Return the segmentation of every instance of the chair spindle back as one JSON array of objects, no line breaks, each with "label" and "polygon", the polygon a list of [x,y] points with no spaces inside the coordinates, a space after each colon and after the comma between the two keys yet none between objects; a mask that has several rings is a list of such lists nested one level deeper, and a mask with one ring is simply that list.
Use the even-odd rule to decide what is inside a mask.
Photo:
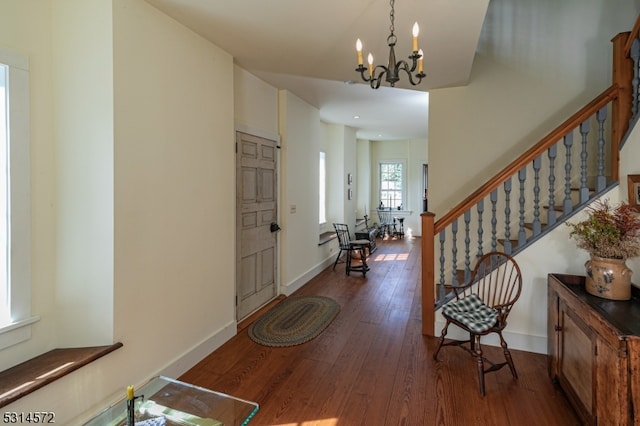
[{"label": "chair spindle back", "polygon": [[495,308],[500,312],[501,316],[506,316],[519,297],[521,292],[522,282],[522,277],[519,266],[511,256],[500,252],[494,252],[483,255],[478,261],[474,269],[471,282],[476,283],[471,288],[471,292],[476,294],[489,306]]}]

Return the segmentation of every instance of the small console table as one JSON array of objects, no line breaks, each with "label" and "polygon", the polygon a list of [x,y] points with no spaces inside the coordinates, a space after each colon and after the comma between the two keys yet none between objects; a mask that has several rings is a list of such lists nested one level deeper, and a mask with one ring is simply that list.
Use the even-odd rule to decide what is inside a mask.
[{"label": "small console table", "polygon": [[[136,424],[150,424],[216,426],[246,425],[259,409],[258,404],[165,377],[159,376],[154,378],[140,388],[135,390],[136,400]],[[102,412],[85,424],[87,426],[123,426],[127,424],[127,402],[124,398]],[[161,423],[154,423],[153,419],[163,418]],[[136,398],[144,394],[144,398]]]},{"label": "small console table", "polygon": [[548,274],[548,338],[549,374],[562,388],[584,424],[593,425],[640,425],[640,299],[638,289],[632,286],[632,299],[628,301],[616,301],[597,297],[585,292],[585,276]]}]

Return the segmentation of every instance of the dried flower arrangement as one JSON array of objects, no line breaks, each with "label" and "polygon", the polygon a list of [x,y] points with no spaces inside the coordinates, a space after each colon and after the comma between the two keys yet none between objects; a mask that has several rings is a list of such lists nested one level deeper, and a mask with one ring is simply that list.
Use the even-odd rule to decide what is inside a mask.
[{"label": "dried flower arrangement", "polygon": [[567,223],[572,229],[570,236],[577,241],[577,246],[587,251],[594,256],[613,259],[625,259],[640,256],[640,218],[634,208],[628,204],[622,203],[615,207],[611,206],[608,200],[596,201],[592,206],[588,207],[589,217],[584,221],[577,223]]}]

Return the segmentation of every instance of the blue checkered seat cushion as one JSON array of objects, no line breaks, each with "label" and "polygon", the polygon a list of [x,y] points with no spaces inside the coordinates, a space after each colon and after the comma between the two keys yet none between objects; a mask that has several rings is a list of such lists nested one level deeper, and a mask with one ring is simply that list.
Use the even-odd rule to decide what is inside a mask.
[{"label": "blue checkered seat cushion", "polygon": [[498,312],[484,303],[481,298],[474,294],[472,294],[460,299],[449,302],[443,308],[443,313],[468,327],[473,332],[480,333],[488,330],[497,322]]}]

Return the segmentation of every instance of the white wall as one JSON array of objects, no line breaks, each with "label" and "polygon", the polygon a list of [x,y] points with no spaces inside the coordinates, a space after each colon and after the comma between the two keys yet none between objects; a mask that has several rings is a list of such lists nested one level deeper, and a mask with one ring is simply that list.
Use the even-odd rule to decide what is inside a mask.
[{"label": "white wall", "polygon": [[[124,343],[129,361],[119,374],[135,382],[148,378],[149,372],[170,370],[174,376],[192,366],[181,357],[197,358],[196,349],[204,356],[235,333],[235,274],[233,266],[235,259],[235,183],[235,151],[233,85],[233,60],[231,56],[141,0],[116,0],[114,4],[115,209],[115,228],[114,337]],[[145,325],[154,329],[148,336],[133,324]]]},{"label": "white wall", "polygon": [[108,2],[65,1],[57,3],[53,10],[53,54],[54,116],[57,151],[56,180],[57,184],[56,211],[57,227],[57,275],[56,279],[57,347],[64,347],[99,345],[112,342],[114,335],[114,145],[114,111],[112,7]]},{"label": "white wall", "polygon": [[356,143],[356,172],[355,176],[356,192],[356,216],[362,219],[366,213],[370,219],[369,226],[373,223],[374,218],[377,222],[377,217],[375,211],[377,204],[372,204],[372,194],[371,181],[370,177],[372,172],[371,145],[369,140],[358,139]]},{"label": "white wall", "polygon": [[[327,131],[326,135],[329,148],[329,164],[327,182],[330,189],[330,210],[329,219],[330,223],[337,222],[347,224],[352,234],[355,230],[358,185],[357,184],[356,147],[356,130],[347,126],[332,124],[325,124]],[[348,199],[348,189],[352,189],[352,200]],[[348,174],[352,175],[352,183],[348,184]]]},{"label": "white wall", "polygon": [[318,246],[318,185],[318,154],[320,147],[326,143],[321,141],[321,137],[328,134],[320,121],[319,110],[287,91],[279,91],[279,132],[281,136],[281,166],[280,173],[281,193],[280,202],[282,207],[280,239],[280,249],[282,272],[281,292],[288,295],[299,288],[327,266],[331,264],[332,256],[336,249],[335,241]]},{"label": "white wall", "polygon": [[278,141],[279,141],[278,126],[278,90],[272,86],[236,65],[234,67],[234,118],[237,130]]},{"label": "white wall", "polygon": [[327,174],[326,178],[327,188],[327,218],[329,226],[329,231],[334,231],[333,222],[345,223],[350,223],[345,219],[344,214],[347,202],[346,197],[346,169],[347,165],[343,162],[342,158],[344,154],[344,147],[343,126],[323,123],[325,141],[321,141],[327,146]]},{"label": "white wall", "polygon": [[[632,174],[640,174],[640,164],[638,160],[640,157],[640,126],[636,125],[630,132],[627,139],[622,148],[620,158],[620,174],[619,199],[628,202],[628,194],[627,175]],[[634,273],[632,277],[632,281],[636,286],[640,287],[640,257],[627,260],[627,265]]]}]

